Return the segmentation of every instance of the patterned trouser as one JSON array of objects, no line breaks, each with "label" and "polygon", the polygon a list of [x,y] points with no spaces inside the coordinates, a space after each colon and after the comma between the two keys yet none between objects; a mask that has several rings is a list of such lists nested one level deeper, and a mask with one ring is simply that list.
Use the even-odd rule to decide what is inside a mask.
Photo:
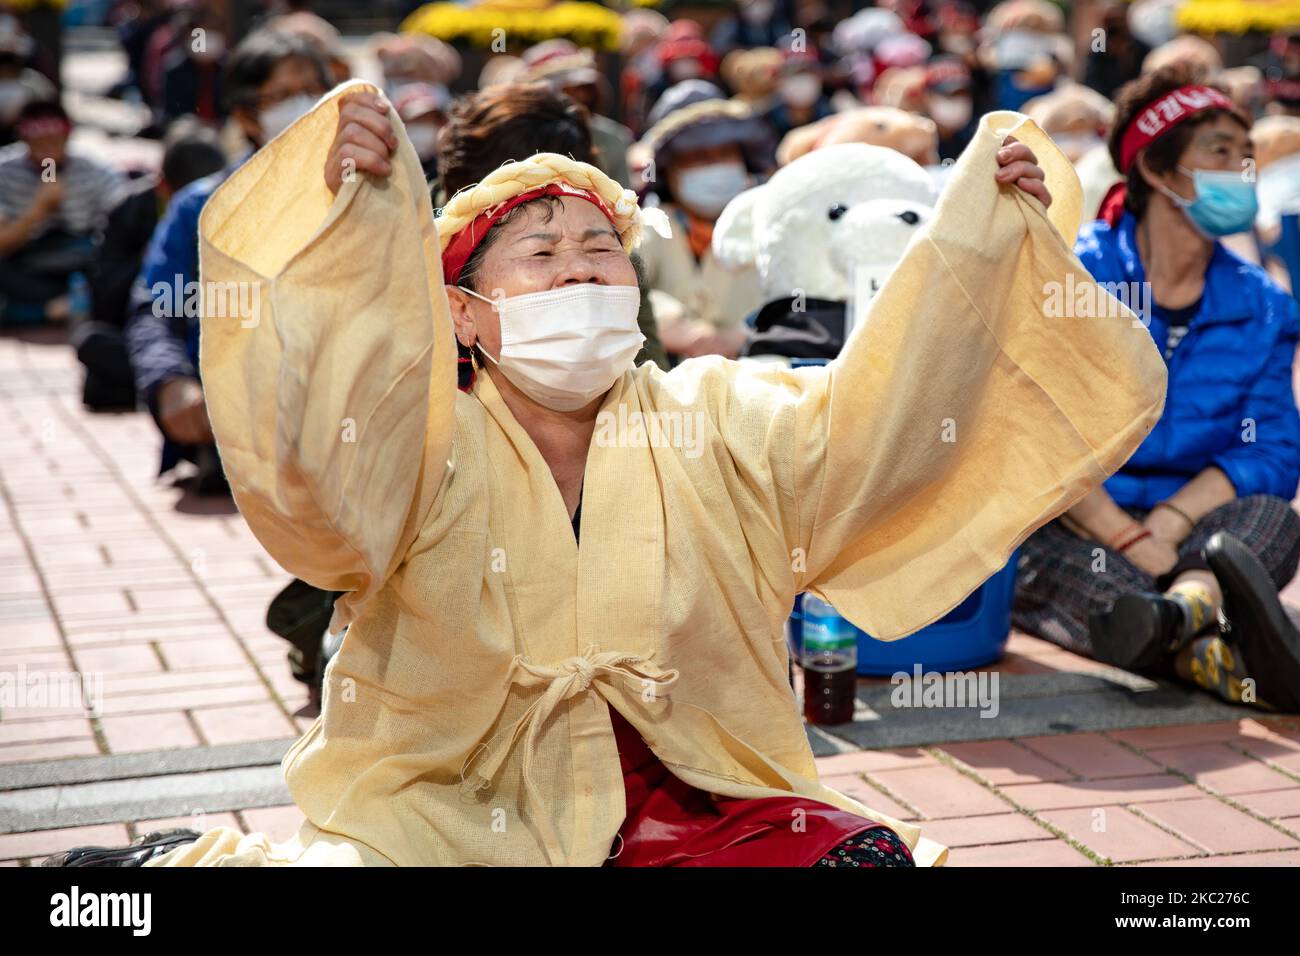
[{"label": "patterned trouser", "polygon": [[[1284,499],[1259,494],[1235,500],[1206,514],[1179,548],[1179,563],[1159,580],[1132,564],[1121,552],[1103,547],[1098,542],[1079,538],[1055,520],[1037,531],[1022,546],[1012,620],[1015,627],[1087,656],[1092,654],[1088,623],[1091,612],[1105,610],[1118,595],[1135,591],[1160,592],[1183,571],[1207,568],[1201,553],[1211,535],[1221,530],[1236,536],[1258,557],[1280,591],[1295,575],[1300,554],[1300,518]],[[1129,513],[1140,521],[1147,512],[1130,508]]]},{"label": "patterned trouser", "polygon": [[914,867],[915,863],[907,846],[894,831],[884,826],[877,826],[862,832],[838,844],[812,865],[817,866],[858,867]]}]

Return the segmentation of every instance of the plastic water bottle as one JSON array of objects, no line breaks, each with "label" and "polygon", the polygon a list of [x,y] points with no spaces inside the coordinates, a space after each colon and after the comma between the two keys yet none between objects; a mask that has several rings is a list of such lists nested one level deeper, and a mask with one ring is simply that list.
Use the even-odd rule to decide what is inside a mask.
[{"label": "plastic water bottle", "polygon": [[804,716],[809,723],[826,725],[852,722],[855,701],[857,654],[857,632],[853,625],[837,613],[833,607],[810,594],[804,594],[802,604],[802,641],[801,664],[804,670]]},{"label": "plastic water bottle", "polygon": [[91,286],[87,277],[83,272],[76,272],[69,277],[70,323],[74,327],[90,319],[93,307]]}]

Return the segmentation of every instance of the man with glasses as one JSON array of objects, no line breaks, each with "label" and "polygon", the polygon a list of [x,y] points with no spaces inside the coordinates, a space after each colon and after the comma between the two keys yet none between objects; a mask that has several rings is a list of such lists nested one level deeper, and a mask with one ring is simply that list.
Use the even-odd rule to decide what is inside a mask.
[{"label": "man with glasses", "polygon": [[303,113],[330,88],[329,73],[321,56],[307,41],[291,34],[262,31],[249,35],[231,55],[223,84],[232,116],[253,148],[234,163],[178,192],[152,237],[133,290],[126,336],[137,387],[165,436],[160,473],[166,473],[184,459],[199,465],[198,493],[228,493],[216,452],[198,376],[198,299],[192,294],[198,283],[198,217],[208,198],[236,167]]}]

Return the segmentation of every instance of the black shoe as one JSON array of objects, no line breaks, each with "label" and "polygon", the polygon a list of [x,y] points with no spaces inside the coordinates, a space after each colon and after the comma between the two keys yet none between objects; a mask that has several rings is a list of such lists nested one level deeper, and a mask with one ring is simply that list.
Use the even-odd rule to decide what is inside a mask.
[{"label": "black shoe", "polygon": [[1183,611],[1175,601],[1157,594],[1134,592],[1117,597],[1109,610],[1090,615],[1089,629],[1093,655],[1099,661],[1127,670],[1147,669],[1177,651],[1185,641],[1182,634],[1184,620]]},{"label": "black shoe", "polygon": [[135,410],[137,403],[137,396],[125,341],[120,330],[94,321],[84,323],[72,332],[71,340],[79,360],[86,367],[86,377],[83,392],[83,403],[92,411]]},{"label": "black shoe", "polygon": [[201,496],[231,496],[231,491],[215,446],[206,445],[198,447],[196,463],[198,468],[194,486],[195,492]]},{"label": "black shoe", "polygon": [[134,411],[137,406],[137,394],[134,386],[106,379],[93,370],[87,370],[83,389],[83,403],[88,410],[96,412],[125,412]]},{"label": "black shoe", "polygon": [[145,834],[126,847],[113,848],[93,847],[78,847],[52,855],[42,862],[42,867],[137,867],[178,847],[196,841],[203,834],[183,828]]},{"label": "black shoe", "polygon": [[334,603],[342,592],[321,590],[299,579],[294,579],[272,599],[267,611],[266,627],[286,640],[298,651],[291,658],[296,679],[309,684],[317,679],[321,646],[333,613]]},{"label": "black shoe", "polygon": [[323,702],[323,688],[325,672],[328,665],[340,648],[347,630],[346,626],[337,634],[331,634],[327,630],[321,639],[315,680],[310,689],[310,701],[319,714]]},{"label": "black shoe", "polygon": [[1255,679],[1258,700],[1279,710],[1300,712],[1300,634],[1290,620],[1279,598],[1272,578],[1256,556],[1237,537],[1219,531],[1205,545],[1204,555],[1223,592],[1223,638],[1239,649],[1249,675]]}]

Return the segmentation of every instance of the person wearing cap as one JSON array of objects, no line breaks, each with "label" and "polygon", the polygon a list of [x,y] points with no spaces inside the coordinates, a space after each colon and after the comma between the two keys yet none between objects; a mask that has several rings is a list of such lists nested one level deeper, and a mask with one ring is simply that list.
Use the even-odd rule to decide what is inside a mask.
[{"label": "person wearing cap", "polygon": [[646,91],[661,80],[664,69],[659,56],[659,42],[669,27],[669,22],[661,13],[647,8],[634,7],[623,14],[620,50],[623,61],[619,84],[619,115],[636,137],[644,131],[645,114],[651,104],[646,102]]},{"label": "person wearing cap", "polygon": [[214,5],[193,4],[181,7],[174,12],[172,42],[162,51],[158,65],[159,98],[154,113],[155,129],[159,132],[175,119],[187,115],[194,115],[217,126],[226,119],[225,101],[222,90],[223,64],[229,55],[229,20],[223,9]]},{"label": "person wearing cap", "polygon": [[737,50],[775,46],[780,38],[790,33],[793,24],[789,22],[785,5],[774,0],[737,0],[734,14],[718,21],[711,34],[711,45],[721,57]]},{"label": "person wearing cap", "polygon": [[393,105],[406,128],[409,137],[419,157],[427,179],[433,181],[438,175],[437,159],[439,136],[447,121],[447,112],[451,103],[451,95],[444,86],[421,82],[406,83],[398,88],[392,98]]},{"label": "person wearing cap", "polygon": [[563,39],[552,39],[536,45],[523,52],[525,69],[521,81],[542,81],[579,103],[588,111],[591,131],[598,158],[597,165],[620,184],[628,186],[632,183],[627,161],[627,151],[635,140],[627,127],[604,115],[601,110],[611,96],[607,82],[597,69],[593,51],[580,49],[570,41]]},{"label": "person wearing cap", "polygon": [[1132,33],[1129,24],[1129,5],[1115,0],[1105,0],[1095,15],[1104,43],[1093,42],[1094,33],[1090,35],[1082,82],[1109,100],[1120,86],[1136,77],[1140,72],[1143,61],[1150,52],[1150,48]]},{"label": "person wearing cap", "polygon": [[[637,277],[628,254],[644,231],[667,225],[596,168],[550,153],[507,164],[452,199],[435,222],[414,152],[373,88],[338,91],[232,176],[208,205],[201,226],[205,271],[276,289],[254,327],[205,314],[203,363],[215,426],[242,513],[275,560],[318,584],[343,588],[334,623],[350,627],[328,674],[323,715],[284,758],[287,785],[308,821],[287,844],[218,827],[148,863],[155,865],[683,865],[894,866],[941,862],[946,853],[919,832],[822,784],[788,683],[783,625],[795,593],[809,589],[887,640],[944,615],[1008,557],[1021,538],[1119,466],[1149,428],[1163,398],[1163,368],[1143,329],[1044,323],[1028,283],[1075,264],[1059,234],[1079,212],[1065,162],[1036,127],[1017,128],[1015,145],[992,126],[955,172],[955,198],[877,296],[871,320],[829,367],[793,370],[707,357],[664,372],[649,364],[635,368]],[[455,342],[474,348],[483,365],[464,392],[454,385]],[[973,404],[961,444],[942,441],[935,425]],[[1067,190],[1058,210],[1027,138]],[[324,160],[324,183],[282,174]],[[1099,404],[1097,377],[1122,375]]]},{"label": "person wearing cap", "polygon": [[1252,228],[1257,208],[1249,121],[1222,90],[1202,84],[1194,65],[1151,72],[1120,89],[1109,152],[1125,178],[1103,205],[1102,218],[1083,227],[1075,250],[1097,281],[1133,306],[1168,365],[1169,386],[1164,411],[1152,432],[1117,474],[1024,545],[1014,613],[1015,626],[1111,664],[1180,678],[1229,700],[1293,712],[1300,709],[1300,637],[1277,598],[1300,560],[1300,519],[1290,506],[1300,480],[1300,419],[1292,387],[1294,355],[1300,332],[1300,308],[1263,270],[1226,249],[1220,239]]},{"label": "person wearing cap", "polygon": [[22,108],[15,123],[20,140],[0,150],[0,324],[10,321],[66,320],[70,314],[69,279],[74,273],[85,272],[93,261],[97,240],[108,220],[109,213],[126,196],[126,179],[120,173],[69,143],[73,124],[58,101],[31,101]]},{"label": "person wearing cap", "polygon": [[372,47],[383,74],[385,91],[391,100],[402,86],[409,83],[431,83],[450,87],[460,75],[463,65],[460,55],[454,47],[432,36],[425,34],[402,34],[380,33],[371,38]]},{"label": "person wearing cap", "polygon": [[1200,36],[1188,34],[1175,37],[1151,50],[1143,59],[1141,72],[1145,74],[1176,66],[1192,71],[1192,79],[1200,82],[1215,80],[1224,67],[1222,57],[1214,43]]},{"label": "person wearing cap", "polygon": [[328,65],[334,84],[345,82],[352,77],[352,69],[338,29],[320,16],[306,9],[297,9],[286,13],[271,16],[257,24],[256,28],[294,34],[302,37],[314,46]]},{"label": "person wearing cap", "polygon": [[992,75],[992,95],[996,109],[1019,110],[1026,101],[1051,91],[1065,70],[1064,58],[1069,53],[1069,42],[1063,33],[1064,18],[1060,8],[1046,0],[1005,0],[990,11],[986,21],[983,44],[980,49],[981,60]]},{"label": "person wearing cap", "polygon": [[973,135],[976,127],[971,73],[964,61],[954,55],[941,55],[933,58],[925,65],[925,114],[936,123],[939,138],[938,151],[941,160],[956,160]]},{"label": "person wearing cap", "polygon": [[644,107],[647,127],[652,124],[651,114],[666,91],[674,85],[689,80],[712,80],[716,75],[720,59],[704,36],[702,27],[694,20],[683,18],[671,21],[655,48],[660,68],[660,75],[645,87],[644,94]]},{"label": "person wearing cap", "polygon": [[779,45],[782,61],[778,80],[776,102],[762,115],[772,129],[777,142],[793,129],[812,123],[831,115],[831,107],[823,88],[823,69],[816,51],[803,46],[796,46],[788,36]]},{"label": "person wearing cap", "polygon": [[1084,155],[1105,144],[1113,122],[1114,106],[1109,100],[1087,86],[1066,82],[1052,92],[1029,101],[1023,106],[1023,111],[1037,122],[1053,139],[1071,161],[1077,164]]},{"label": "person wearing cap", "polygon": [[747,337],[746,318],[763,304],[757,273],[752,268],[730,270],[715,259],[711,246],[713,227],[726,204],[774,166],[774,146],[768,126],[744,105],[724,99],[721,89],[703,80],[689,80],[669,89],[650,112],[650,128],[639,145],[653,160],[643,176],[673,225],[670,237],[648,234],[639,249],[661,339],[670,356],[679,359],[709,354],[738,355]]}]

